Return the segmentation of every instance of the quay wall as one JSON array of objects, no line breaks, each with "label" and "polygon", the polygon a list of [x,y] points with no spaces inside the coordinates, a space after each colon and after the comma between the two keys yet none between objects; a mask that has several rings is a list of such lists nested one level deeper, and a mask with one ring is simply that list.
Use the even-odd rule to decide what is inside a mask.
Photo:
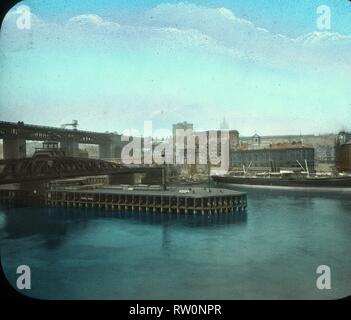
[{"label": "quay wall", "polygon": [[145,191],[139,190],[139,192],[119,190],[98,189],[92,190],[50,190],[43,194],[34,194],[27,190],[10,190],[2,189],[0,192],[0,202],[9,204],[20,205],[55,207],[98,208],[121,211],[140,212],[151,212],[185,214],[216,214],[229,213],[239,211],[245,211],[247,207],[247,199],[246,194],[227,190],[226,191],[213,189],[211,193],[203,189],[193,190],[192,193],[183,193],[168,191]]}]

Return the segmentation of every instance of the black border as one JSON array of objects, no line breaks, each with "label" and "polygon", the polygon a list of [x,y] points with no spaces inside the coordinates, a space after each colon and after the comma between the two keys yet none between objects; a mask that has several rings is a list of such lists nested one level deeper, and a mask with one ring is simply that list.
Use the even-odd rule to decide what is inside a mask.
[{"label": "black border", "polygon": [[[130,307],[135,307],[137,303],[140,306],[162,306],[166,309],[172,309],[174,304],[220,304],[222,313],[220,316],[208,315],[189,316],[185,315],[176,317],[171,314],[164,313],[159,319],[172,318],[180,318],[185,319],[194,317],[200,319],[208,318],[215,319],[220,319],[229,315],[238,316],[238,306],[242,304],[243,308],[239,310],[245,312],[245,317],[256,314],[257,311],[262,315],[277,316],[281,317],[286,315],[300,317],[307,315],[298,308],[294,307],[295,303],[300,301],[306,304],[306,300],[279,301],[288,304],[288,308],[281,312],[272,304],[276,302],[272,300],[258,300],[254,301],[258,308],[250,308],[252,301],[246,300],[200,300],[196,301],[192,300],[180,300],[176,301],[168,300],[147,300],[143,301],[133,300],[117,300],[113,301],[101,300],[44,300],[34,299],[21,294],[11,286],[6,277],[2,268],[0,255],[0,296],[1,306],[8,307],[19,316],[22,312],[27,317],[32,307],[37,308],[55,307],[47,315],[51,316],[54,311],[56,315],[67,316],[66,310],[60,306],[70,307],[75,306],[79,312],[88,312],[92,309],[98,308],[100,316],[110,311],[113,317],[119,315],[126,319],[149,318],[157,319],[155,316],[149,316],[141,315],[133,316],[129,315]],[[318,305],[323,301],[309,301],[312,306],[314,314],[319,313],[325,316],[335,316],[335,312],[329,308],[336,304],[337,308],[347,310],[348,304],[351,300],[351,295],[338,300],[327,300],[323,302],[323,306]],[[8,11],[21,0],[1,0],[0,13],[0,26]],[[13,309],[14,305],[24,305],[24,308],[19,308]],[[5,311],[1,308],[2,313]]]}]

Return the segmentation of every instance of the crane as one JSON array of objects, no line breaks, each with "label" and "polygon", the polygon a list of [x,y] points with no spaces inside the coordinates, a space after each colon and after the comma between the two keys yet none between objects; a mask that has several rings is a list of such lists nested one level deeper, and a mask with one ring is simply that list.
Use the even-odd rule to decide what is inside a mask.
[{"label": "crane", "polygon": [[78,120],[72,120],[72,123],[63,124],[62,123],[61,128],[65,129],[66,127],[70,126],[74,129],[72,130],[77,130],[78,124]]}]

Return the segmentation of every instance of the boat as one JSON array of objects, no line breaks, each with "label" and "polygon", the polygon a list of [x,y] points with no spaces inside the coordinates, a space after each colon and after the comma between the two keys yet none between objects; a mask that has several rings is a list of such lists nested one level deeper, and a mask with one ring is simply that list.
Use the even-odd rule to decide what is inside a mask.
[{"label": "boat", "polygon": [[288,189],[316,190],[320,191],[322,190],[351,191],[351,175],[328,175],[316,174],[312,175],[308,174],[301,174],[283,173],[280,172],[276,173],[261,173],[249,175],[246,174],[242,175],[215,175],[210,178],[218,185],[227,185],[227,184],[244,187],[269,188]]}]

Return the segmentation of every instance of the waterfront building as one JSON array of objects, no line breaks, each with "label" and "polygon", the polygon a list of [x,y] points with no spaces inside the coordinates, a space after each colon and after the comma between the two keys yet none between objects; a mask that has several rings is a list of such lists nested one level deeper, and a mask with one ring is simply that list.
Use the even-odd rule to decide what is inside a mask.
[{"label": "waterfront building", "polygon": [[[198,136],[205,135],[207,138],[207,145],[206,147],[208,154],[209,159],[221,158],[221,161],[223,161],[222,152],[223,152],[222,147],[229,152],[229,163],[230,159],[231,152],[239,148],[239,133],[237,130],[223,129],[218,130],[210,130],[199,132],[193,132],[196,137],[195,152],[195,172],[205,171],[209,169],[207,165],[201,165],[200,160],[200,148]],[[226,136],[226,133],[229,138],[229,141],[223,141],[223,147],[222,144],[221,138]],[[211,162],[211,167],[220,167],[221,164],[217,165],[213,165]]]},{"label": "waterfront building", "polygon": [[[267,171],[278,172],[281,170],[306,171],[314,171],[315,167],[315,161],[314,148],[306,147],[302,145],[297,146],[280,146],[274,145],[269,148],[246,150],[236,150],[231,152],[231,164],[232,170],[243,170],[244,166],[247,169],[254,171]],[[306,168],[306,163],[307,161],[308,168]]]},{"label": "waterfront building", "polygon": [[193,131],[193,124],[191,123],[189,123],[185,121],[184,122],[180,122],[175,124],[173,124],[173,136],[175,139],[176,135],[176,130],[180,129],[181,130],[188,130]]},{"label": "waterfront building", "polygon": [[[184,155],[184,163],[183,168],[188,174],[192,175],[200,172],[204,172],[208,170],[207,161],[206,164],[200,164],[200,152],[206,150],[208,152],[207,156],[211,159],[222,156],[222,148],[221,141],[222,133],[227,133],[229,137],[228,146],[224,146],[229,152],[229,157],[232,150],[235,150],[239,148],[239,133],[237,130],[223,129],[217,130],[195,131],[193,129],[193,124],[184,121],[173,125],[174,158],[176,160],[178,156]],[[183,146],[176,143],[176,133],[178,129],[187,130],[184,140]],[[206,136],[207,145],[203,148],[200,146],[201,140],[198,138],[201,136]],[[188,163],[187,160],[188,155],[192,155],[194,160],[192,163]],[[224,120],[221,126],[222,128],[227,127],[227,125]],[[187,142],[192,140],[195,144],[189,145]]]},{"label": "waterfront building", "polygon": [[336,141],[335,154],[336,159],[335,160],[336,166],[336,170],[339,172],[351,172],[351,133],[347,132],[340,132],[338,136]]},{"label": "waterfront building", "polygon": [[321,163],[334,163],[335,161],[335,146],[325,145],[316,145],[315,148],[315,154],[316,162]]},{"label": "waterfront building", "polygon": [[[187,154],[188,148],[187,143],[188,137],[190,137],[193,133],[193,124],[185,121],[175,124],[173,124],[173,131],[172,129],[173,137],[174,158],[175,159],[174,163],[176,163],[176,159],[182,158],[182,154],[184,157],[184,164],[186,164],[187,160]],[[177,140],[177,130],[183,130],[185,135],[184,141],[183,144],[178,143]]]},{"label": "waterfront building", "polygon": [[256,132],[252,138],[252,144],[255,146],[260,146],[261,142],[261,138]]},{"label": "waterfront building", "polygon": [[297,145],[302,145],[306,147],[310,147],[315,149],[315,171],[326,171],[330,172],[335,170],[335,141],[337,134],[304,135],[291,135],[261,136],[256,133],[254,136],[244,136],[240,137],[240,150],[264,149],[268,149],[274,146],[278,146],[287,148],[290,144],[293,148]]}]

